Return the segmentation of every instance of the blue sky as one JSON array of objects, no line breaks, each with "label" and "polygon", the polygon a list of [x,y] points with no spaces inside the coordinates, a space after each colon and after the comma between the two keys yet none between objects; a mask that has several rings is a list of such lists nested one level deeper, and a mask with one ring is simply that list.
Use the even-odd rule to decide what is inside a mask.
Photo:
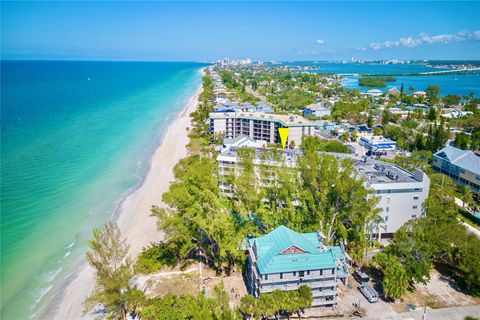
[{"label": "blue sky", "polygon": [[283,2],[117,2],[1,2],[1,50],[3,59],[71,59],[209,61],[226,57],[265,60],[322,60],[358,58],[377,59],[480,59],[480,2],[300,2],[295,3]]}]

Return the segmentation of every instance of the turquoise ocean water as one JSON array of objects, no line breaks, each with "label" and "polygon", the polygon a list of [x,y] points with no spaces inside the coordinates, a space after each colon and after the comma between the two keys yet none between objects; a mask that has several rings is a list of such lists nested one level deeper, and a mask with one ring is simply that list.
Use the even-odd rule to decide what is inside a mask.
[{"label": "turquoise ocean water", "polygon": [[1,70],[1,315],[1,319],[26,319],[40,313],[50,299],[57,293],[56,289],[84,254],[93,227],[101,225],[110,218],[120,200],[140,183],[148,168],[150,158],[157,145],[163,131],[199,87],[201,81],[199,69],[205,65],[194,63],[118,62],[37,62],[1,61]]}]

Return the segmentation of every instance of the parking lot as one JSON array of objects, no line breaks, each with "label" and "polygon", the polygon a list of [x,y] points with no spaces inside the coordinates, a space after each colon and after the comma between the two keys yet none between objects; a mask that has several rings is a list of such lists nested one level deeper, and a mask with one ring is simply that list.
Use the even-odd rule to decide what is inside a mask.
[{"label": "parking lot", "polygon": [[[379,319],[389,319],[393,320],[402,319],[422,319],[425,306],[426,306],[426,312],[425,319],[463,320],[466,316],[480,317],[480,299],[469,296],[457,290],[454,285],[449,284],[437,271],[433,270],[431,274],[431,281],[426,285],[416,285],[416,291],[408,293],[402,301],[394,303],[388,302],[381,299],[375,303],[369,303],[360,291],[358,282],[352,277],[350,279],[350,284],[349,288],[344,287],[336,310],[337,314],[350,318],[354,310],[359,310],[362,318],[374,320]],[[408,311],[407,307],[409,304],[415,306],[415,311]]]}]

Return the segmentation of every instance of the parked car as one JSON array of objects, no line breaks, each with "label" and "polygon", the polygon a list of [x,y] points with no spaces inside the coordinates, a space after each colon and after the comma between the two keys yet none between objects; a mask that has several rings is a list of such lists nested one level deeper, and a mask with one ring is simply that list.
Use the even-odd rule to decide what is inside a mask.
[{"label": "parked car", "polygon": [[353,275],[356,280],[361,284],[364,283],[369,282],[370,278],[365,272],[361,271],[361,269],[357,269],[354,273]]},{"label": "parked car", "polygon": [[367,300],[368,301],[371,303],[373,303],[378,302],[379,298],[377,291],[373,288],[367,283],[364,283],[360,285],[360,290]]}]

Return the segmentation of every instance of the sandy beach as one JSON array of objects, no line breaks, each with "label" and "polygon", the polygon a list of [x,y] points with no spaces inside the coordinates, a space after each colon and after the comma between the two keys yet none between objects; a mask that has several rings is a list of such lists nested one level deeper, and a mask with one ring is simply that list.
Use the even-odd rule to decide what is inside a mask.
[{"label": "sandy beach", "polygon": [[[172,169],[179,160],[187,156],[187,145],[189,141],[186,128],[192,127],[189,114],[196,109],[201,88],[200,86],[194,95],[189,100],[186,106],[178,115],[174,122],[169,126],[151,160],[149,171],[140,186],[123,200],[114,216],[114,220],[118,223],[124,237],[130,246],[130,254],[134,259],[141,250],[152,242],[159,242],[162,238],[162,233],[156,228],[156,218],[149,215],[152,205],[162,205],[161,197],[164,192],[168,190],[170,184],[174,178]],[[94,272],[85,260],[76,269],[59,297],[46,316],[55,319],[69,319],[92,318],[92,313],[82,317],[83,308],[82,303],[93,289],[94,281]]]}]

